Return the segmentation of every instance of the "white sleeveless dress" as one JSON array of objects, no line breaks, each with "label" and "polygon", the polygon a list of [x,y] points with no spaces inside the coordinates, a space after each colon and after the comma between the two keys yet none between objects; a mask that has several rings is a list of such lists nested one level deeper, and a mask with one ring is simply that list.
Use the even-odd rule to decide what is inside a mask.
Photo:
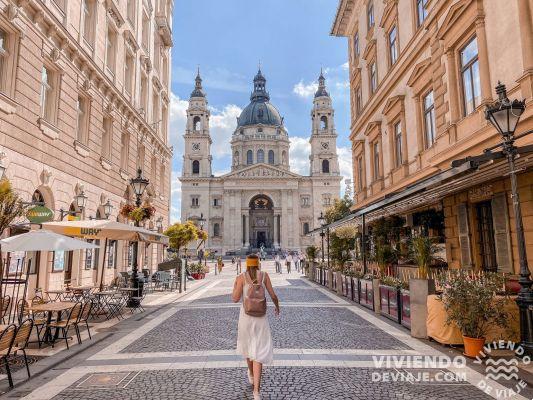
[{"label": "white sleeveless dress", "polygon": [[[267,316],[257,317],[250,316],[245,313],[243,304],[241,304],[238,326],[237,348],[236,352],[246,358],[267,365],[271,364],[273,360],[273,346],[270,328]],[[249,285],[246,281],[245,273],[241,274],[244,280],[243,297],[244,302],[244,294],[248,292]],[[261,272],[262,285],[264,283],[264,273]]]}]

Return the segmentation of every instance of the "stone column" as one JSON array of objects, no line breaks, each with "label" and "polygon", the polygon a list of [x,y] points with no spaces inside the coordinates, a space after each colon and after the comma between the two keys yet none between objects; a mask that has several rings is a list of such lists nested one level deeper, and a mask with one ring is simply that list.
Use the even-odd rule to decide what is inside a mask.
[{"label": "stone column", "polygon": [[476,33],[478,44],[479,60],[481,91],[481,104],[492,102],[492,95],[489,65],[488,48],[485,27],[485,22],[483,17],[481,17],[476,19],[475,25],[476,27]]},{"label": "stone column", "polygon": [[460,110],[459,101],[459,97],[457,87],[458,82],[457,79],[457,67],[455,59],[455,53],[452,48],[448,48],[446,52],[447,60],[448,83],[449,95],[450,109],[451,119],[451,123],[454,124],[459,120],[461,111]]},{"label": "stone column", "polygon": [[279,220],[280,216],[279,213],[275,213],[274,216],[274,228],[273,226],[274,232],[274,246],[276,249],[279,248],[280,244],[280,239],[279,241],[280,235],[279,229],[280,227]]},{"label": "stone column", "polygon": [[244,218],[244,231],[245,245],[244,245],[247,249],[250,245],[250,241],[249,240],[250,236],[249,227],[250,222],[249,221],[249,211],[247,211],[243,214]]}]

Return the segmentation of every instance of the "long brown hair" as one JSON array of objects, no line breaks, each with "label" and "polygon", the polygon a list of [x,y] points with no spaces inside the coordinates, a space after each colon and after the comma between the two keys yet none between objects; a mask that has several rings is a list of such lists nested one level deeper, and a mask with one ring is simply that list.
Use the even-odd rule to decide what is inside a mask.
[{"label": "long brown hair", "polygon": [[251,279],[253,283],[257,284],[257,273],[259,269],[259,258],[255,255],[248,255],[246,261],[246,267]]}]

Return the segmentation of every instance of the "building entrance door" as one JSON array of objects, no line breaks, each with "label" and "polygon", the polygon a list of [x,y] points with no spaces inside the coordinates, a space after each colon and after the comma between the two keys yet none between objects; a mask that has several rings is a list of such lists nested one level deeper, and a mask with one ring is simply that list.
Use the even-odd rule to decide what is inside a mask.
[{"label": "building entrance door", "polygon": [[497,271],[497,264],[495,248],[494,230],[493,225],[492,208],[490,200],[476,204],[476,212],[478,223],[478,236],[480,256],[483,270],[490,271]]},{"label": "building entrance door", "polygon": [[263,246],[267,247],[267,236],[265,231],[258,231],[257,234],[257,240],[256,247],[259,248],[263,245]]},{"label": "building entrance door", "polygon": [[274,218],[274,213],[272,200],[268,197],[264,195],[257,195],[250,200],[249,225],[249,242],[253,249],[258,249],[263,245],[265,249],[273,248]]}]

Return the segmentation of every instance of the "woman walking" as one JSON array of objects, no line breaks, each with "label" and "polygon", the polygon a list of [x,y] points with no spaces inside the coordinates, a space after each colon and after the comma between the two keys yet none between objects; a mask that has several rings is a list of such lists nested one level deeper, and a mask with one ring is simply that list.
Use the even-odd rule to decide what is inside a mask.
[{"label": "woman walking", "polygon": [[263,364],[271,364],[273,359],[273,346],[269,323],[266,314],[266,305],[265,288],[269,294],[275,306],[275,314],[279,316],[279,301],[274,291],[268,273],[259,271],[259,258],[255,255],[249,255],[246,260],[246,271],[236,278],[232,296],[233,302],[239,302],[243,297],[243,301],[240,311],[238,326],[237,353],[245,357],[248,365],[247,373],[249,382],[253,387],[254,400],[260,400],[260,389],[262,369]]}]

